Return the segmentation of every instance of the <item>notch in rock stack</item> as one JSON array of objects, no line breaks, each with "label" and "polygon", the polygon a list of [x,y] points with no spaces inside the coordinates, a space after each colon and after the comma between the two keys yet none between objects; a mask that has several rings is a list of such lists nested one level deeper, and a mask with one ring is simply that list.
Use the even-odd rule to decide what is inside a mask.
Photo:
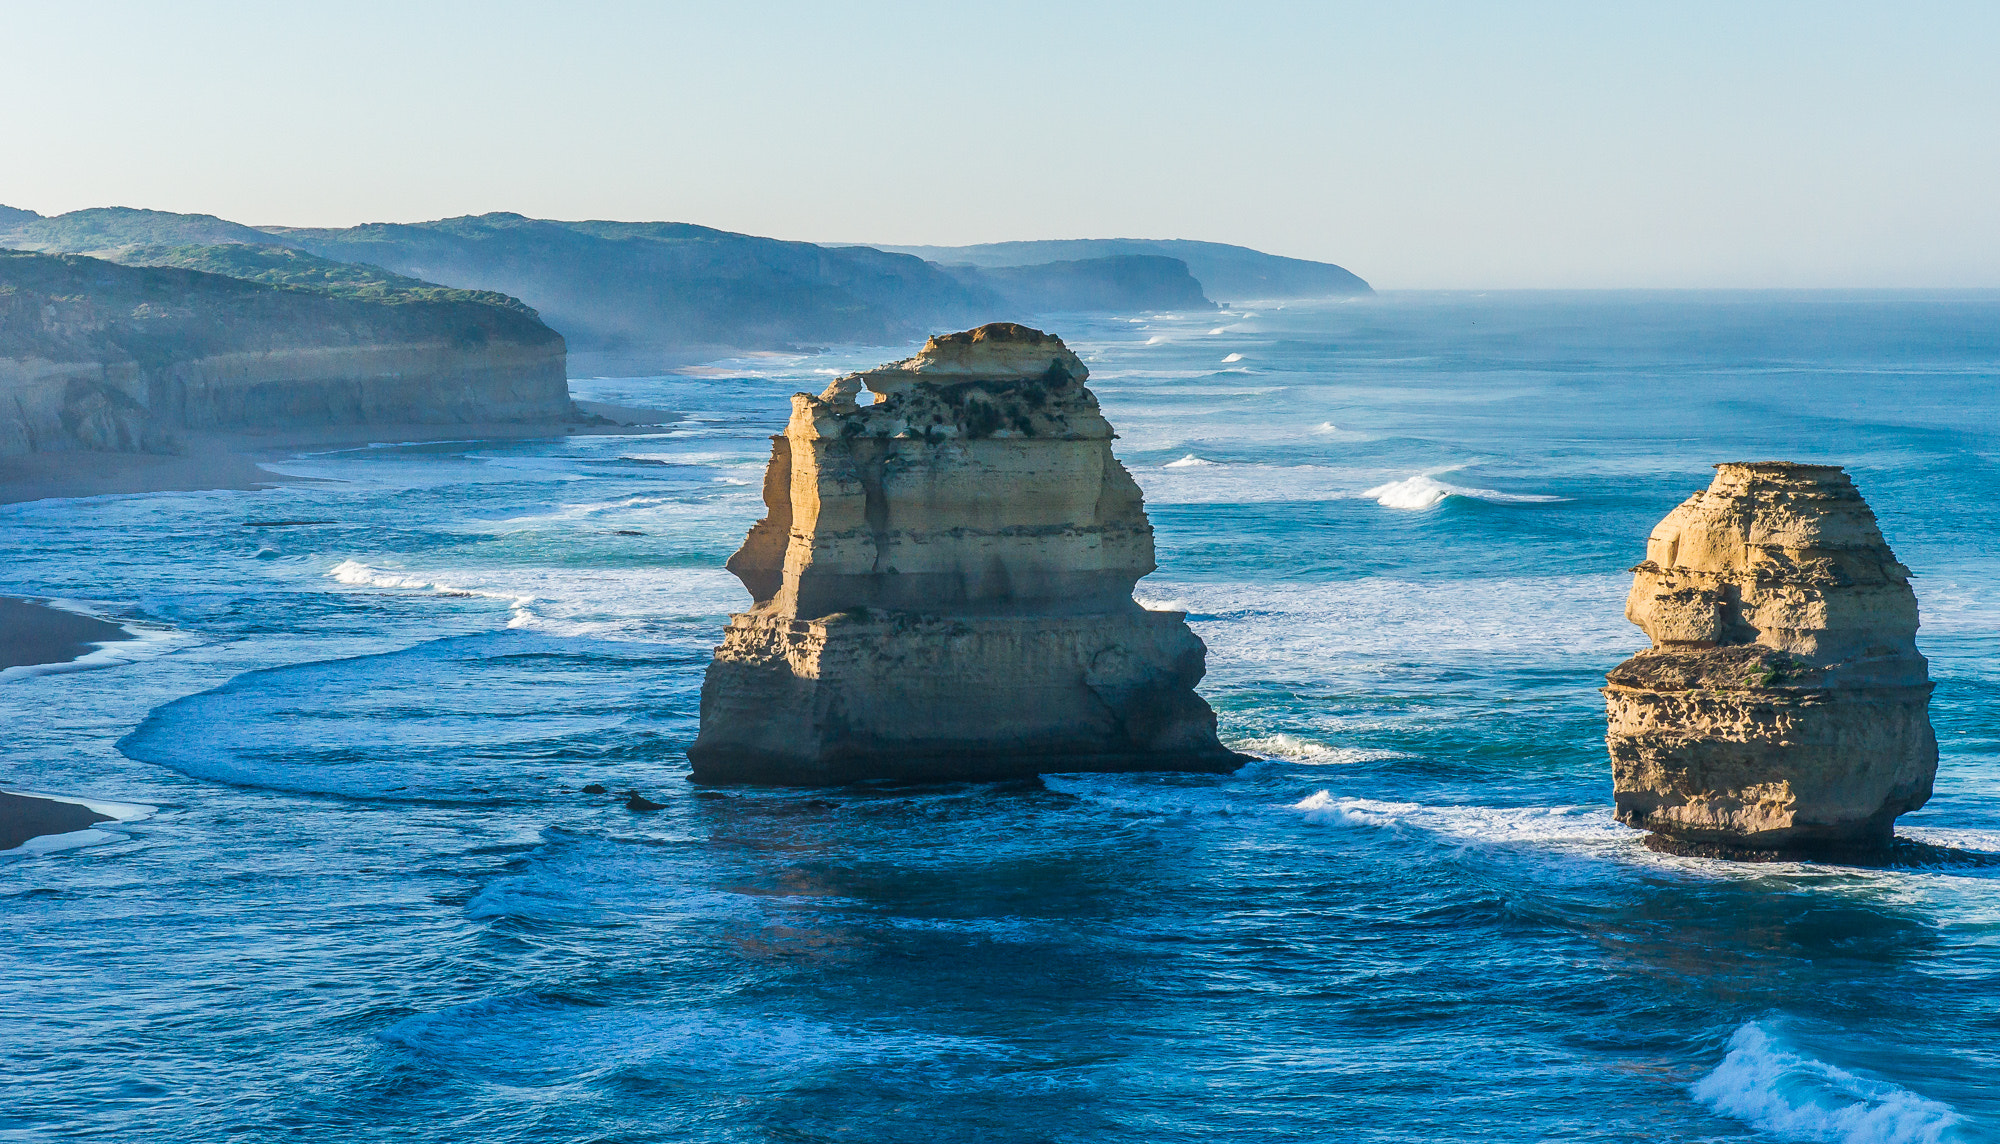
[{"label": "notch in rock stack", "polygon": [[[732,619],[703,683],[700,733],[689,753],[695,781],[814,785],[869,780],[972,780],[1068,771],[1230,771],[1249,760],[1218,743],[1214,713],[1193,689],[1205,672],[1205,648],[1180,613],[1143,610],[1131,597],[1135,582],[1154,569],[1153,536],[1136,482],[1111,453],[1112,430],[1085,383],[1088,369],[1057,337],[1009,322],[931,338],[914,358],[838,379],[820,395],[796,394],[787,430],[775,439],[763,487],[767,511],[728,564],[755,600]],[[856,401],[864,386],[877,397],[871,405]]]}]

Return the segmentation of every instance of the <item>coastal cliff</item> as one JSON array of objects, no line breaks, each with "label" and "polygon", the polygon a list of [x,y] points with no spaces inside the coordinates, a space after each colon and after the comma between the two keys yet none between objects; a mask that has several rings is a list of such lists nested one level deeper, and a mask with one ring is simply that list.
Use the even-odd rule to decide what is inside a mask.
[{"label": "coastal cliff", "polygon": [[169,452],[177,431],[234,431],[346,425],[550,422],[577,416],[568,396],[563,339],[524,307],[442,294],[366,297],[262,283],[181,268],[125,266],[88,257],[0,251],[0,455],[88,450]]},{"label": "coastal cliff", "polygon": [[1713,483],[1674,510],[1651,534],[1628,601],[1627,616],[1647,633],[1654,646],[1613,669],[1607,680],[1608,741],[1618,820],[1653,832],[1656,848],[1738,856],[1886,846],[1897,815],[1922,807],[1931,793],[1939,752],[1928,717],[1928,663],[1916,649],[1917,605],[1906,568],[1895,560],[1870,510],[1843,470],[1834,466],[1762,462],[1719,464]]},{"label": "coastal cliff", "polygon": [[696,781],[819,784],[875,779],[986,779],[1052,771],[1231,770],[1245,761],[1216,740],[1214,714],[1192,689],[1204,673],[1205,649],[1178,612],[1145,611],[1132,600],[1132,586],[1154,568],[1152,534],[1138,486],[1111,453],[1112,430],[1084,383],[1088,370],[1057,338],[1018,325],[999,323],[929,340],[915,358],[839,379],[818,396],[796,394],[787,431],[775,439],[763,490],[768,511],[727,565],[753,595],[753,608],[732,618],[702,687],[700,735],[689,753]]}]

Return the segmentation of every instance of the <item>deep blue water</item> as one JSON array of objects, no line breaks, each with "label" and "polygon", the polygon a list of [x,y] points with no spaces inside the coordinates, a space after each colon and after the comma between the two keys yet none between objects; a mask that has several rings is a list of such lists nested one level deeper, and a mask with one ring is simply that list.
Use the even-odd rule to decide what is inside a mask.
[{"label": "deep blue water", "polygon": [[[1900,825],[1909,837],[2000,854],[2000,294],[1456,294],[1054,325],[1084,356],[1157,527],[1161,565],[1139,596],[1192,613],[1227,740],[1268,758],[1231,777],[1052,776],[1039,783],[829,791],[697,790],[684,781],[702,666],[742,591],[720,566],[760,510],[756,482],[790,393],[912,346],[745,360],[665,378],[576,381],[578,395],[686,410],[688,420],[651,437],[385,447],[312,456],[281,467],[315,481],[272,491],[109,497],[0,507],[0,593],[72,600],[150,627],[144,658],[98,671],[0,678],[0,785],[156,807],[88,847],[0,859],[0,1139],[457,1141],[1984,1140],[2000,1121],[2000,869],[1738,865],[1654,855],[1610,819],[1601,673],[1644,643],[1621,604],[1649,528],[1725,459],[1825,460],[1848,465],[1917,582],[1943,758],[1934,801]],[[643,792],[666,809],[639,815],[585,784]]]}]

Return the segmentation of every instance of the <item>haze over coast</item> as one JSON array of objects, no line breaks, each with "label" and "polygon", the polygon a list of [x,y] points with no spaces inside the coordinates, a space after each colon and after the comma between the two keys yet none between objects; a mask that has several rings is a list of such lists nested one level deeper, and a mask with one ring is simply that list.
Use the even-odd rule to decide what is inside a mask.
[{"label": "haze over coast", "polygon": [[1187,3],[761,3],[22,0],[6,10],[0,132],[0,701],[0,1139],[478,1144],[833,1142],[1987,1144],[2000,1138],[2000,957],[2000,147],[2000,6],[1953,0],[1888,5]]},{"label": "haze over coast", "polygon": [[[1183,254],[1235,291],[1270,297],[1367,296],[1368,284],[1342,268],[1211,243],[1110,241],[939,253],[944,262],[870,248],[786,242],[678,223],[557,222],[503,214],[331,230],[238,224],[214,216],[99,207],[50,218],[8,207],[0,222],[0,348],[0,500],[164,488],[255,487],[270,478],[255,462],[307,445],[474,434],[496,438],[606,431],[666,415],[578,407],[569,400],[566,377],[646,374],[742,353],[807,351],[831,344],[894,344],[958,324],[1034,314],[1216,310]],[[107,462],[82,463],[80,454],[114,454]]]}]

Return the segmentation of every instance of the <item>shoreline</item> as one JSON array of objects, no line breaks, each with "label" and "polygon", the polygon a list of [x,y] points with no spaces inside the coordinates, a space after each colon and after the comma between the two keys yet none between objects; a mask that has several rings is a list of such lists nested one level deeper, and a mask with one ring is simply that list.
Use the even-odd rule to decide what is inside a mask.
[{"label": "shoreline", "polygon": [[139,637],[117,623],[13,597],[0,596],[0,670],[71,663],[92,653],[102,644],[135,640]]},{"label": "shoreline", "polygon": [[574,436],[640,435],[681,420],[680,413],[579,400],[577,407],[593,419],[589,422],[563,422],[345,425],[256,432],[180,434],[178,454],[137,454],[81,451],[31,454],[0,458],[0,505],[103,495],[227,490],[250,491],[312,481],[267,470],[262,464],[289,459],[303,452],[386,443],[418,443],[465,440],[527,440]]},{"label": "shoreline", "polygon": [[115,816],[98,811],[80,802],[24,795],[0,791],[0,852],[19,849],[33,839],[86,831],[101,823],[120,821]]}]

